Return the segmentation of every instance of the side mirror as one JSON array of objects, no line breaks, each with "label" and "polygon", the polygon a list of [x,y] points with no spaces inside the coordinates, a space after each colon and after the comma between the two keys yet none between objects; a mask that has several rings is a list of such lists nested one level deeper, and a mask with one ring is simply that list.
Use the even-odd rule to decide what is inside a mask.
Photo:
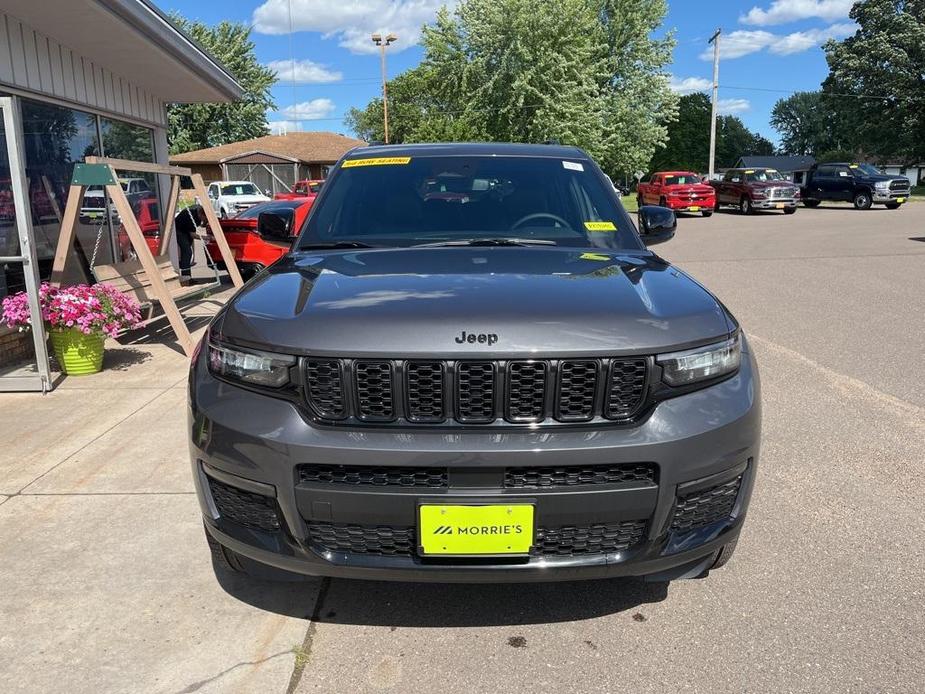
[{"label": "side mirror", "polygon": [[677,221],[674,211],[664,207],[648,205],[639,208],[638,215],[639,234],[646,246],[650,246],[667,241],[674,237],[677,226]]},{"label": "side mirror", "polygon": [[257,230],[258,234],[265,238],[276,241],[290,242],[293,222],[293,214],[282,215],[274,212],[263,212],[258,215]]}]

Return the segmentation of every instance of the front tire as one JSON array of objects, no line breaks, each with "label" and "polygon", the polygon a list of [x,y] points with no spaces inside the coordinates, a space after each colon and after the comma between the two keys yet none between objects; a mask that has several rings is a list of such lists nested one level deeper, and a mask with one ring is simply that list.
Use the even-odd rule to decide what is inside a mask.
[{"label": "front tire", "polygon": [[704,218],[708,218],[712,216],[713,214],[713,210],[704,210],[703,212],[702,210],[702,215]]},{"label": "front tire", "polygon": [[854,195],[853,203],[856,210],[867,210],[871,208],[872,202],[870,193],[866,191],[859,191]]},{"label": "front tire", "polygon": [[220,219],[224,220],[228,218],[226,210],[224,208],[220,208],[219,217]]},{"label": "front tire", "polygon": [[745,215],[750,215],[754,213],[754,209],[751,200],[747,196],[743,196],[740,201],[740,212]]},{"label": "front tire", "polygon": [[661,197],[659,201],[659,206],[664,207],[668,207],[667,200],[665,197]]},{"label": "front tire", "polygon": [[893,210],[898,209],[901,205],[900,203],[894,202],[888,202],[890,203],[885,203],[885,207],[888,209]]},{"label": "front tire", "polygon": [[813,199],[803,199],[802,201],[803,205],[809,208],[815,208],[819,206],[821,201]]},{"label": "front tire", "polygon": [[644,198],[643,200],[642,196],[637,195],[636,201],[637,203],[637,208],[641,207],[645,205]]},{"label": "front tire", "polygon": [[793,214],[797,211],[795,206],[793,207],[788,207],[783,210],[784,214],[789,215]]}]

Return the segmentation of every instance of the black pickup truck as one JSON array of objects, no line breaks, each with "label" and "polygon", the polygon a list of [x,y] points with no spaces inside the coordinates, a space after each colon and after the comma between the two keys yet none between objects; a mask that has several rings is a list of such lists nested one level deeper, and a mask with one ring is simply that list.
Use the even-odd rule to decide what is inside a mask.
[{"label": "black pickup truck", "polygon": [[853,203],[855,208],[864,210],[868,209],[874,204],[883,204],[889,209],[895,209],[908,200],[911,191],[910,182],[906,177],[886,175],[882,173],[872,165],[863,163],[827,163],[814,165],[805,175],[801,191],[803,204],[809,207],[816,207],[823,201],[848,201]]}]

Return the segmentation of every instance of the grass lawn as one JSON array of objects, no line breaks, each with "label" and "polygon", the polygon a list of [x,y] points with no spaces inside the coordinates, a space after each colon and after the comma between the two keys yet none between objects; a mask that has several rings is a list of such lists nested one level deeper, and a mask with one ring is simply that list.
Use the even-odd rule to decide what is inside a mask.
[{"label": "grass lawn", "polygon": [[911,190],[911,194],[910,201],[915,202],[925,202],[925,185],[921,185],[917,186],[913,186]]},{"label": "grass lawn", "polygon": [[622,197],[621,200],[622,203],[627,212],[634,213],[638,211],[637,200],[634,192],[630,194]]}]

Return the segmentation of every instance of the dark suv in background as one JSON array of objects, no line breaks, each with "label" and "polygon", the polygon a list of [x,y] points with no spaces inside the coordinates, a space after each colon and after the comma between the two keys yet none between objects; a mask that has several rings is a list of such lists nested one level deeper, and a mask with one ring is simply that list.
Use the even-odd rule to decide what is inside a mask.
[{"label": "dark suv in background", "polygon": [[814,165],[805,175],[801,192],[804,206],[815,207],[823,201],[851,201],[855,208],[864,210],[868,209],[874,204],[883,204],[889,209],[896,209],[908,200],[911,191],[909,178],[884,174],[870,164],[860,163],[827,163]]},{"label": "dark suv in background", "polygon": [[642,207],[638,232],[603,173],[581,149],[551,145],[466,144],[368,147],[352,151],[334,168],[290,253],[247,284],[214,319],[192,362],[189,386],[190,446],[193,473],[214,560],[233,571],[253,571],[264,565],[305,574],[377,579],[449,581],[529,581],[643,575],[658,580],[702,575],[727,561],[737,543],[756,475],[760,434],[760,391],[755,359],[740,326],[722,303],[690,277],[645,247],[673,237],[676,221],[668,208]]}]

